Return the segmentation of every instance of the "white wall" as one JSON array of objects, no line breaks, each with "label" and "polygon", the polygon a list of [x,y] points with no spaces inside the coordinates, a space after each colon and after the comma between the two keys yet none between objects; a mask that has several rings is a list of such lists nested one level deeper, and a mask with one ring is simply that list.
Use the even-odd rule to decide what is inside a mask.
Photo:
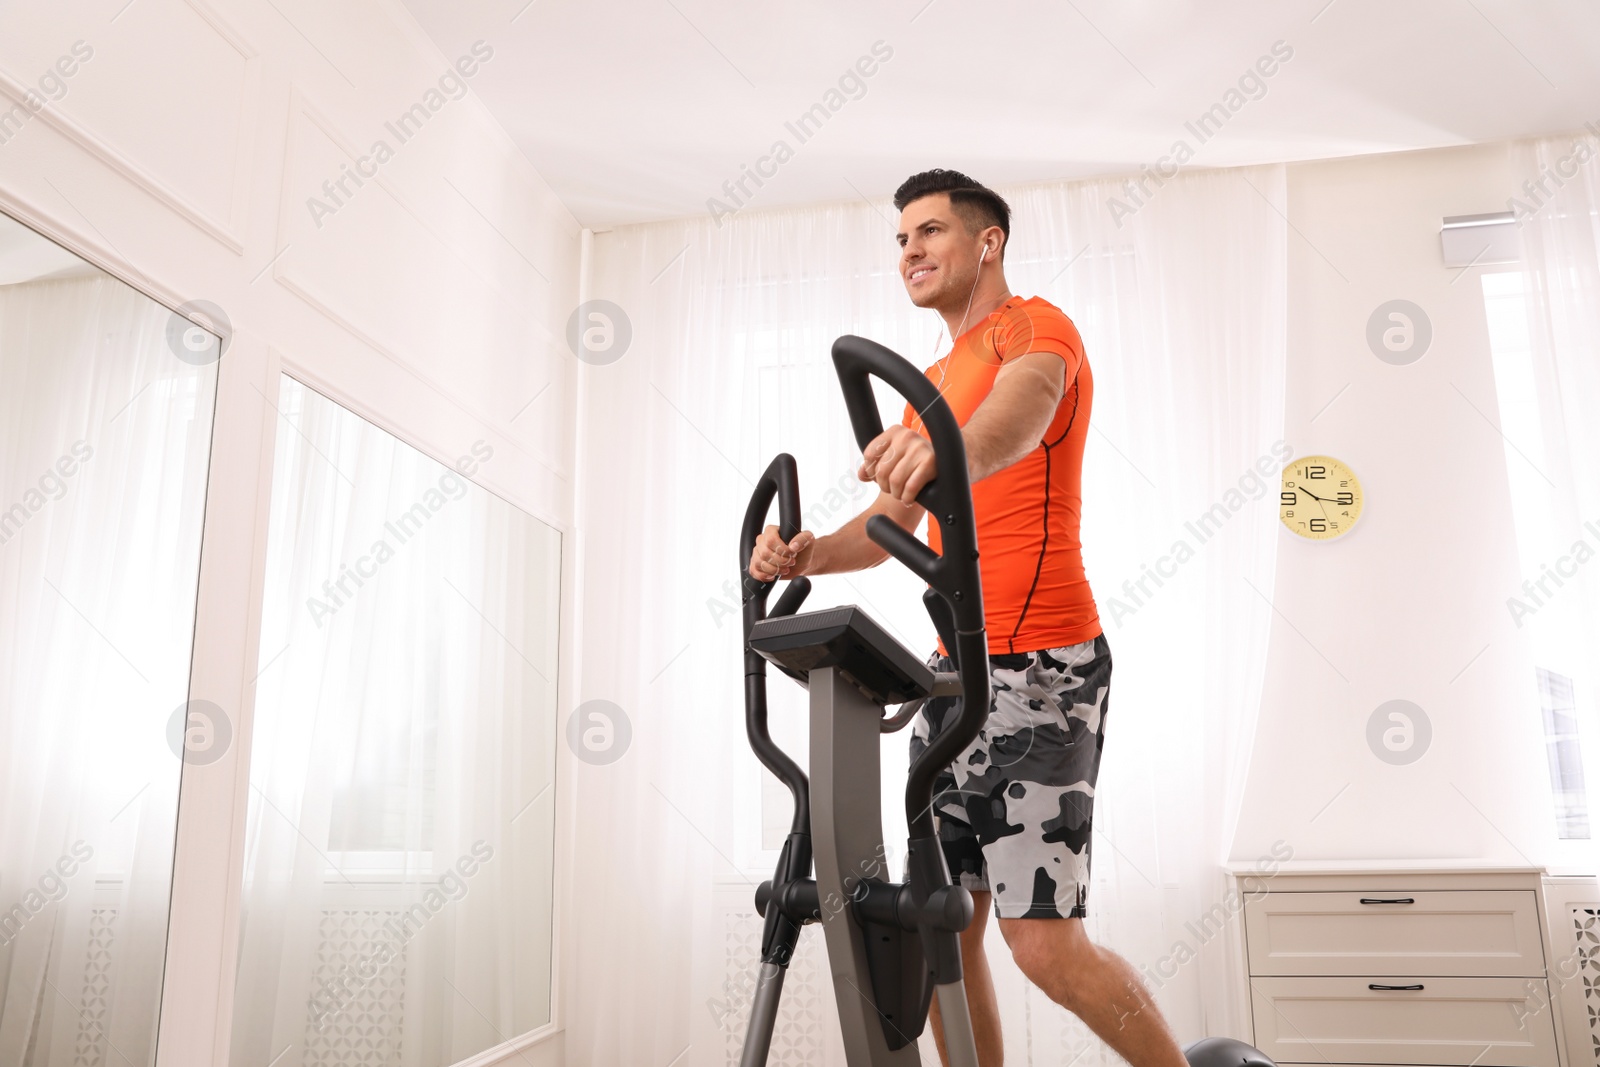
[{"label": "white wall", "polygon": [[[280,366],[447,463],[482,438],[496,449],[479,482],[570,534],[574,375],[562,336],[576,299],[580,230],[573,219],[472,94],[443,103],[405,144],[384,126],[424,98],[456,56],[441,56],[396,0],[321,4],[291,0],[108,0],[91,5],[9,4],[0,15],[0,113],[78,46],[79,60],[40,113],[0,128],[0,206],[169,304],[203,298],[224,307],[236,331],[221,374],[202,574],[193,693],[234,712],[237,744],[223,761],[185,768],[160,1053],[162,1067],[225,1063],[236,951],[236,919],[256,634],[272,434],[282,426],[269,405]],[[395,155],[326,217],[314,218],[306,201],[381,138]],[[558,1040],[530,1051],[541,1063],[560,1055]]]},{"label": "white wall", "polygon": [[[1519,864],[1558,860],[1532,661],[1504,606],[1520,582],[1503,444],[1496,428],[1498,411],[1479,273],[1443,267],[1438,234],[1441,216],[1502,210],[1515,189],[1505,144],[1293,165],[1289,171],[1291,232],[1287,436],[1297,455],[1327,453],[1349,462],[1366,489],[1366,509],[1354,531],[1332,543],[1311,543],[1284,533],[1277,567],[1274,628],[1261,716],[1233,858],[1242,862],[1265,856],[1277,838],[1292,844],[1296,860],[1442,860]],[[1380,304],[1400,297],[1423,307],[1435,331],[1429,351],[1411,366],[1393,366],[1376,358],[1366,342],[1367,319]],[[1380,703],[1399,697],[1420,705],[1432,723],[1432,742],[1420,760],[1399,767],[1379,760],[1367,744],[1367,720]]]}]

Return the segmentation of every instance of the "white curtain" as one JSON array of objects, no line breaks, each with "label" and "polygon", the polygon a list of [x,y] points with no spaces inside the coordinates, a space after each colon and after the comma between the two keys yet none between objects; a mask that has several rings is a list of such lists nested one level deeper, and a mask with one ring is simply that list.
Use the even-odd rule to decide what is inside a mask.
[{"label": "white curtain", "polygon": [[[845,332],[867,335],[924,366],[941,353],[940,321],[910,306],[896,270],[895,211],[886,202],[866,202],[621,228],[595,237],[585,296],[615,302],[628,317],[632,340],[620,359],[583,368],[579,484],[581,619],[578,700],[610,699],[630,718],[633,744],[620,761],[576,768],[580,905],[575,918],[568,1047],[574,1063],[721,1064],[738,1044],[747,989],[728,954],[755,954],[727,929],[753,912],[749,893],[769,873],[788,810],[746,746],[742,718],[736,534],[753,481],[777,450],[797,456],[808,529],[832,531],[871,499],[852,477],[858,458],[828,354],[831,341]],[[1285,187],[1282,167],[1182,174],[1119,226],[1107,203],[1125,192],[1112,182],[1041,185],[1007,192],[1016,216],[1005,263],[1012,291],[1051,299],[1078,322],[1097,384],[1084,481],[1084,555],[1116,662],[1095,827],[1090,932],[1154,974],[1182,939],[1191,945],[1157,992],[1181,1036],[1243,1031],[1247,1017],[1228,977],[1237,913],[1220,937],[1202,933],[1227,891],[1223,878],[1264,669],[1272,590],[1285,354]],[[1083,1030],[1021,980],[996,936],[993,946],[1011,1055],[1037,1063],[1097,1062]],[[919,654],[933,644],[916,580],[891,563],[870,573],[819,580],[811,604],[860,603]],[[904,734],[885,740],[884,831],[896,864],[903,850]],[[774,736],[804,758],[804,694],[777,675],[772,678]],[[1140,581],[1146,564],[1172,573],[1133,602],[1121,584]],[[1180,564],[1160,563],[1183,540],[1194,550]],[[1187,532],[1215,504],[1206,538]],[[800,953],[821,952],[820,936],[808,930]],[[901,402],[882,394],[885,417],[898,419]],[[832,1014],[831,991],[822,989],[821,1016]]]},{"label": "white curtain", "polygon": [[[1524,249],[1521,295],[1525,312],[1539,440],[1523,442],[1521,449],[1538,463],[1538,479],[1529,479],[1538,495],[1541,539],[1523,565],[1529,579],[1545,581],[1542,592],[1513,591],[1532,612],[1517,623],[1534,640],[1538,661],[1572,677],[1588,740],[1600,737],[1600,669],[1595,652],[1600,646],[1600,422],[1595,416],[1600,410],[1600,152],[1592,138],[1556,138],[1513,144],[1512,159],[1521,189],[1544,187],[1540,200],[1523,195],[1519,212]],[[1597,774],[1594,747],[1585,770],[1591,783]],[[1596,807],[1590,802],[1591,828]]]},{"label": "white curtain", "polygon": [[180,761],[168,744],[168,726],[187,698],[216,370],[179,361],[167,340],[171,312],[118,282],[97,274],[0,286],[0,778],[0,1063],[23,1066],[152,1062],[163,965]]},{"label": "white curtain", "polygon": [[251,744],[243,926],[230,1062],[237,1067],[288,1067],[355,1062],[432,1067],[455,1062],[535,1028],[550,1020],[555,662],[560,535],[463,478],[494,455],[483,441],[453,471],[286,376],[280,391],[257,699]]}]

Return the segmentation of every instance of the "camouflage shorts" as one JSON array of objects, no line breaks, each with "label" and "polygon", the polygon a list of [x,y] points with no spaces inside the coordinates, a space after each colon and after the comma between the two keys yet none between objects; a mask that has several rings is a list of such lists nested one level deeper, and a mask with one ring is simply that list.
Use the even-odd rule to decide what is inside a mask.
[{"label": "camouflage shorts", "polygon": [[[992,704],[981,735],[936,780],[934,803],[942,848],[952,876],[971,891],[992,891],[996,915],[1001,918],[1085,917],[1090,865],[1090,841],[1094,792],[1104,735],[1112,660],[1104,635],[1075,645],[1029,653],[990,655]],[[914,722],[910,746],[913,760],[959,711],[960,696],[930,699]],[[928,662],[935,671],[953,670],[952,660],[936,653]]]}]

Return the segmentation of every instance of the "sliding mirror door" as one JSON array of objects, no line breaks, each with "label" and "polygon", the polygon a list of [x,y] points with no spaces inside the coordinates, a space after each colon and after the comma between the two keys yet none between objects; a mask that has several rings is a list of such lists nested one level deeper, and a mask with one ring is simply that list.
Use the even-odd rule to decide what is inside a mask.
[{"label": "sliding mirror door", "polygon": [[360,1063],[443,1067],[539,1027],[550,1021],[559,534],[470,481],[478,467],[493,463],[493,447],[480,441],[448,468],[291,378],[282,378],[278,414],[257,693],[251,738],[241,946],[233,1017],[232,1064],[241,1067]]},{"label": "sliding mirror door", "polygon": [[187,705],[201,539],[220,340],[30,230],[0,215],[0,1063],[16,1067],[145,1066],[153,1062],[167,931],[176,813],[184,738],[194,723]]}]

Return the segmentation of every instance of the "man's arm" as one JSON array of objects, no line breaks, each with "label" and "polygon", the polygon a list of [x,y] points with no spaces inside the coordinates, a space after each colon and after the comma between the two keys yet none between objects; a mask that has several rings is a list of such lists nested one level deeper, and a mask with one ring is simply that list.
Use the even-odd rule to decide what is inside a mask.
[{"label": "man's arm", "polygon": [[819,538],[804,530],[786,545],[782,540],[777,526],[769,525],[757,540],[749,566],[750,575],[761,580],[864,570],[878,565],[888,558],[887,553],[868,537],[865,530],[867,520],[874,514],[885,514],[909,532],[914,532],[926,511],[918,504],[907,505],[881,492],[873,504],[832,534]]},{"label": "man's arm", "polygon": [[975,483],[1021,460],[1040,444],[1063,396],[1066,365],[1059,356],[1046,353],[1030,353],[1007,362],[998,372],[990,394],[980,404],[963,428],[970,478]]},{"label": "man's arm", "polygon": [[[748,571],[760,580],[862,570],[881,564],[888,554],[866,536],[865,523],[874,513],[887,515],[909,532],[914,532],[926,511],[914,501],[921,489],[937,475],[932,444],[906,427],[897,425],[884,430],[865,450],[859,477],[877,483],[881,493],[873,505],[832,534],[819,538],[804,530],[786,545],[772,525],[757,540]],[[1064,393],[1066,364],[1060,356],[1046,353],[1030,353],[1008,361],[997,374],[993,388],[962,429],[970,477],[974,483],[1018,462],[1040,444]]]},{"label": "man's arm", "polygon": [[[975,483],[1021,460],[1039,445],[1064,394],[1066,364],[1059,355],[1032,352],[1009,361],[998,371],[993,387],[962,429],[971,481]],[[869,443],[863,457],[862,478],[876,482],[885,495],[904,503],[912,503],[922,488],[936,476],[936,462],[931,443],[905,426],[893,426]]]},{"label": "man's arm", "polygon": [[915,532],[925,513],[925,509],[914,503],[909,505],[881,492],[873,504],[834,533],[817,539],[804,573],[819,574],[859,571],[876,566],[888,558],[888,553],[869,538],[865,529],[867,521],[873,515],[884,514],[909,532]]}]

